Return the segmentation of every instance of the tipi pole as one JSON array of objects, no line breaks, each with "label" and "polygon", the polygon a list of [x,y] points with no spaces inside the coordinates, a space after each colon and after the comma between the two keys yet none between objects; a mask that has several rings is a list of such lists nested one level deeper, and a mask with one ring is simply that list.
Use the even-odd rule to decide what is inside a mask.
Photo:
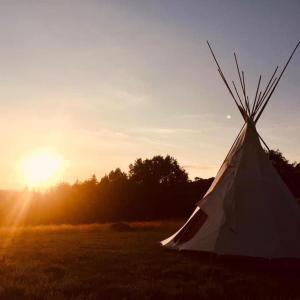
[{"label": "tipi pole", "polygon": [[257,100],[258,93],[260,85],[261,80],[261,76],[260,74],[259,79],[256,91],[254,102],[252,107],[251,116],[253,115]]},{"label": "tipi pole", "polygon": [[255,115],[257,111],[258,111],[262,104],[265,98],[268,97],[269,93],[272,89],[278,78],[276,77],[275,77],[267,92],[262,100],[261,100],[257,106],[256,111],[255,109],[255,114],[253,115]]},{"label": "tipi pole", "polygon": [[257,131],[257,133],[258,135],[260,140],[262,141],[264,145],[267,149],[270,153],[270,150],[266,143],[263,139]]},{"label": "tipi pole", "polygon": [[240,102],[240,103],[244,110],[245,110],[245,108],[242,102],[239,94],[234,81],[232,81],[234,88]]},{"label": "tipi pole", "polygon": [[258,109],[261,104],[262,102],[263,104],[264,99],[267,94],[267,91],[269,91],[269,87],[278,69],[278,65],[275,69],[275,70],[272,75],[264,91],[260,100],[261,101],[257,103],[257,107]]},{"label": "tipi pole", "polygon": [[254,122],[255,122],[256,124],[269,101],[280,80],[282,77],[289,63],[298,47],[300,43],[300,40],[292,52],[290,56],[281,73],[273,88],[270,93],[266,100],[265,100],[263,105],[259,112],[259,113]]},{"label": "tipi pole", "polygon": [[243,117],[244,118],[245,118],[243,114],[242,109],[237,102],[237,101],[227,81],[222,71],[220,66],[212,49],[208,41],[207,42],[207,43],[211,53],[218,68],[219,73],[227,88],[229,92],[234,100],[240,111]]},{"label": "tipi pole", "polygon": [[233,98],[241,113],[244,118],[243,113],[241,107],[240,107],[235,98],[233,94],[231,89],[230,88],[224,75],[220,69],[218,69],[220,75],[224,82],[226,86]]},{"label": "tipi pole", "polygon": [[239,67],[237,57],[235,52],[234,55],[235,60],[238,73],[240,82],[244,97],[245,104],[246,110],[247,111],[246,93],[245,91],[244,80],[244,74],[242,70],[243,79],[241,76],[241,73]]}]

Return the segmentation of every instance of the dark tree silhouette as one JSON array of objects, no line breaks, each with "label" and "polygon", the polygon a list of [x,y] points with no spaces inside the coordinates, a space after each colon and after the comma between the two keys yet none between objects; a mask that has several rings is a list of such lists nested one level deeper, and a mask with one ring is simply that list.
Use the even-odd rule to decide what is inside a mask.
[{"label": "dark tree silhouette", "polygon": [[[196,204],[203,196],[211,184],[214,178],[204,179],[197,177],[193,181],[188,179],[188,174],[178,163],[174,157],[168,156],[155,156],[150,159],[138,159],[130,165],[128,175],[118,168],[110,172],[99,180],[94,174],[88,179],[82,182],[77,181],[73,184],[62,183],[50,189],[45,193],[31,192],[27,190],[19,192],[10,192],[0,191],[0,225],[10,225],[15,224],[14,213],[17,207],[21,207],[26,203],[22,216],[19,220],[20,224],[54,224],[69,223],[73,224],[84,223],[141,220],[148,220],[174,218],[186,218],[194,209]],[[300,198],[300,164],[289,162],[279,150],[271,150],[268,154],[272,163],[295,196]]]},{"label": "dark tree silhouette", "polygon": [[136,160],[134,164],[130,164],[129,169],[129,178],[133,181],[140,184],[171,184],[182,184],[188,182],[188,175],[184,169],[180,167],[177,161],[172,156],[167,155],[166,157],[159,156],[155,156],[151,159],[147,159],[143,160],[141,158]]},{"label": "dark tree silhouette", "polygon": [[100,183],[109,182],[123,182],[127,180],[127,175],[124,171],[123,173],[120,168],[116,168],[118,169],[113,170],[107,175],[106,175],[101,179]]},{"label": "dark tree silhouette", "polygon": [[277,149],[278,150],[271,150],[267,153],[273,165],[283,180],[287,185],[291,191],[296,197],[300,197],[300,164],[295,163],[297,162],[290,163],[288,159],[285,158],[281,152]]}]

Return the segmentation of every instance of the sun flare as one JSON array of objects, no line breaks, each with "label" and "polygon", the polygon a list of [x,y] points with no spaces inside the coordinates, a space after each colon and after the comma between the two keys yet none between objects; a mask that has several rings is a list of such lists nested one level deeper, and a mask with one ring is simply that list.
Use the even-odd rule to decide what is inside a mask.
[{"label": "sun flare", "polygon": [[43,188],[55,183],[59,180],[61,175],[64,168],[64,162],[61,156],[57,154],[53,153],[49,151],[44,150],[42,151],[37,151],[25,157],[21,160],[20,167],[21,174],[24,182],[28,187],[33,188]]}]

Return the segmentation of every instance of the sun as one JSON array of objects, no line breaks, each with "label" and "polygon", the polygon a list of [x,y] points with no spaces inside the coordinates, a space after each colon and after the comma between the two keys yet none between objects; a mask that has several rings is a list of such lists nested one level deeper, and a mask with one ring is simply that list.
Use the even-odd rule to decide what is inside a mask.
[{"label": "sun", "polygon": [[25,185],[31,188],[44,188],[58,182],[62,174],[64,167],[64,162],[61,156],[55,153],[51,152],[47,150],[39,150],[25,156],[20,163],[20,169],[22,178]]}]

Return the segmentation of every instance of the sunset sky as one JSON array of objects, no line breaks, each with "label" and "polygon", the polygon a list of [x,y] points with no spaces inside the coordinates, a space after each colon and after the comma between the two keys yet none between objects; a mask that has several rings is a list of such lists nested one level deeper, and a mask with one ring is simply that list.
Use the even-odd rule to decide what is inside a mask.
[{"label": "sunset sky", "polygon": [[[265,81],[270,76],[276,65],[282,66],[300,38],[300,0],[268,0],[242,1],[230,0],[164,1],[160,0],[142,1],[111,0],[85,1],[66,0],[43,1],[1,0],[0,5],[0,77],[0,132],[1,136],[0,177],[0,188],[21,188],[25,185],[18,168],[23,158],[36,151],[48,151],[60,157],[64,164],[64,170],[57,180],[71,181],[88,179],[94,172],[99,178],[118,166],[126,172],[129,164],[139,157],[149,158],[157,154],[174,156],[188,172],[191,178],[198,176],[204,178],[214,176],[243,123],[238,111],[219,77],[205,41],[210,40],[228,78],[236,79],[233,51],[238,53],[240,62],[246,72],[246,78],[250,96],[254,96],[255,86],[260,73]],[[258,129],[270,148],[280,149],[288,159],[300,161],[300,50],[294,57],[285,75],[258,125]]]}]

